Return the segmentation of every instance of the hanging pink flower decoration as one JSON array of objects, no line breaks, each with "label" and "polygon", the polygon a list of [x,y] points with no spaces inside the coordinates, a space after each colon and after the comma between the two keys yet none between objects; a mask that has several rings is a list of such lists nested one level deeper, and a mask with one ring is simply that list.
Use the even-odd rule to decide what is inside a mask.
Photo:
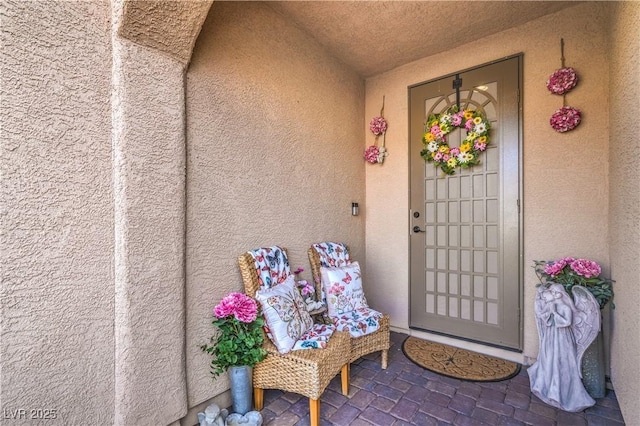
[{"label": "hanging pink flower decoration", "polygon": [[575,87],[578,81],[578,77],[576,71],[572,68],[566,67],[557,70],[550,76],[547,82],[547,88],[554,94],[560,95],[564,94],[568,92]]},{"label": "hanging pink flower decoration", "polygon": [[379,148],[375,145],[371,145],[365,150],[364,157],[366,161],[372,164],[374,164],[378,163],[378,159],[380,152]]},{"label": "hanging pink flower decoration", "polygon": [[581,120],[581,113],[578,109],[571,107],[562,107],[553,114],[550,119],[550,124],[552,128],[558,132],[566,132],[574,129],[580,124]]},{"label": "hanging pink flower decoration", "polygon": [[370,124],[370,129],[373,134],[377,136],[378,136],[386,132],[387,127],[387,123],[385,119],[380,116],[378,116],[371,119]]}]

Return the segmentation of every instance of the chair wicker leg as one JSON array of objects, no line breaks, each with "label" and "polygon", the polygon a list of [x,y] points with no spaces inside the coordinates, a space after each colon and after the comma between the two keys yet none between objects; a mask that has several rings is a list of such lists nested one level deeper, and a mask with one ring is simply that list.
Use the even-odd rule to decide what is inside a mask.
[{"label": "chair wicker leg", "polygon": [[350,364],[348,363],[342,367],[341,372],[341,379],[342,391],[343,395],[348,396],[349,392],[350,369]]},{"label": "chair wicker leg", "polygon": [[254,388],[254,402],[255,408],[258,412],[259,411],[263,409],[264,401],[264,389],[255,387],[257,388]]},{"label": "chair wicker leg", "polygon": [[388,363],[388,349],[385,349],[381,351],[381,368],[383,369],[387,369]]},{"label": "chair wicker leg", "polygon": [[310,397],[309,401],[310,407],[310,425],[313,426],[319,426],[320,424],[320,400],[318,399],[311,399]]}]

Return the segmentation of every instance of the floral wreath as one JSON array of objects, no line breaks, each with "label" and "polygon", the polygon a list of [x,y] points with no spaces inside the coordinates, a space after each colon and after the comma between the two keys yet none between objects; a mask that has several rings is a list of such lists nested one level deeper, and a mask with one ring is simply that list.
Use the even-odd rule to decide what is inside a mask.
[{"label": "floral wreath", "polygon": [[[480,154],[485,151],[487,146],[490,141],[489,137],[490,123],[480,112],[467,109],[462,111],[455,104],[442,114],[430,114],[425,124],[425,132],[421,141],[426,147],[419,153],[426,162],[432,162],[447,175],[454,175],[456,167],[467,168],[480,163],[479,158]],[[467,135],[461,146],[450,148],[445,137],[456,128],[463,128],[467,131]]]}]

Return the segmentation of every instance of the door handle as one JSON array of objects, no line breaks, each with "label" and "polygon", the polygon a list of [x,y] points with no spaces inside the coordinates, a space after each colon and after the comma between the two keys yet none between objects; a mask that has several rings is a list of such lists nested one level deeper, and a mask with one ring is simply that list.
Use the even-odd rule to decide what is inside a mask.
[{"label": "door handle", "polygon": [[413,232],[416,233],[425,232],[427,231],[421,230],[419,226],[414,226],[413,228]]}]

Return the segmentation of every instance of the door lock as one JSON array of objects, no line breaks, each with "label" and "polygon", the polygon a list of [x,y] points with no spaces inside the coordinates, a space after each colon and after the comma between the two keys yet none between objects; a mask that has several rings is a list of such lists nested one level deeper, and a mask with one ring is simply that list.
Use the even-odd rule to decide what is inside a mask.
[{"label": "door lock", "polygon": [[415,233],[426,232],[423,230],[421,230],[419,226],[414,226],[413,228],[413,232]]}]

